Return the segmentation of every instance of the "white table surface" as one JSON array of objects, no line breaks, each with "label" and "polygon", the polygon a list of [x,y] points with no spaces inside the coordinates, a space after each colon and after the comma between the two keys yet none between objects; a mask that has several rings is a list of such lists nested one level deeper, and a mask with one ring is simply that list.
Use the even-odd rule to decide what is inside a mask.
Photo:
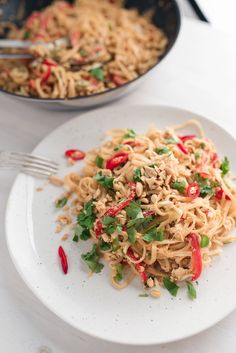
[{"label": "white table surface", "polygon": [[[59,320],[42,305],[31,293],[22,281],[12,264],[7,251],[4,230],[4,215],[8,194],[16,173],[4,170],[0,174],[0,315],[0,353],[96,353],[100,352],[107,353],[147,353],[169,353],[173,352],[178,353],[236,353],[236,311],[212,328],[198,335],[179,342],[164,345],[154,348],[126,348],[93,341],[89,343],[80,340],[75,331]],[[156,104],[160,103],[178,106],[195,111],[216,121],[236,136],[236,106],[235,102],[236,82],[236,39],[211,29],[208,25],[192,20],[185,20],[182,29],[178,42],[170,55],[138,90],[120,101],[114,103],[114,107],[123,104]],[[29,152],[42,138],[56,127],[80,113],[76,112],[57,112],[42,110],[5,97],[0,95],[0,150],[5,149]],[[174,316],[172,320],[179,320]]]}]

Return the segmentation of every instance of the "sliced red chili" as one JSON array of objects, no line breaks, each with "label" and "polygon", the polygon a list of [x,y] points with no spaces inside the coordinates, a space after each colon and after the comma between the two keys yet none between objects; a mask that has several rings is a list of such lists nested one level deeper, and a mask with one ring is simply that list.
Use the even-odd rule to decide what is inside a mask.
[{"label": "sliced red chili", "polygon": [[187,149],[185,148],[183,144],[179,143],[178,145],[177,143],[177,146],[181,151],[182,152],[187,155],[188,153]]},{"label": "sliced red chili", "polygon": [[106,169],[108,169],[112,170],[117,167],[121,165],[122,164],[126,163],[128,159],[128,153],[122,152],[118,152],[120,153],[115,154],[111,159],[107,160],[106,165]]},{"label": "sliced red chili", "polygon": [[210,177],[210,174],[209,173],[201,172],[199,173],[202,178],[206,179]]},{"label": "sliced red chili", "polygon": [[219,200],[221,200],[223,196],[224,192],[222,187],[220,187],[218,191],[215,193],[215,197]]},{"label": "sliced red chili", "polygon": [[189,140],[191,140],[195,138],[197,136],[195,135],[186,135],[184,136],[178,136],[179,138],[183,143]]},{"label": "sliced red chili", "polygon": [[51,66],[47,65],[47,70],[45,74],[43,74],[42,78],[42,82],[47,82],[51,75]]},{"label": "sliced red chili", "polygon": [[154,216],[155,214],[155,212],[153,211],[144,211],[143,214],[144,217],[150,216]]},{"label": "sliced red chili", "polygon": [[85,158],[85,153],[83,151],[76,149],[72,149],[65,151],[65,157],[70,158],[75,161],[81,160]]},{"label": "sliced red chili", "polygon": [[187,193],[188,197],[189,197],[193,200],[197,198],[200,194],[200,188],[197,182],[192,182],[194,183],[189,184],[187,188]]},{"label": "sliced red chili", "polygon": [[[139,263],[134,264],[134,265],[136,269],[139,273],[139,275],[141,279],[144,283],[146,283],[147,277],[146,273],[145,272],[144,270],[143,272],[143,268],[145,268],[145,263],[143,262]],[[137,255],[136,257],[132,249],[130,248],[128,248],[127,253],[128,257],[135,261],[139,260],[138,259]]]},{"label": "sliced red chili", "polygon": [[193,272],[192,281],[194,281],[198,279],[202,271],[202,261],[200,245],[198,239],[197,235],[195,233],[191,233],[187,236],[189,237],[192,249],[192,258]]},{"label": "sliced red chili", "polygon": [[129,197],[125,200],[121,202],[117,205],[110,208],[106,211],[104,215],[113,217],[117,215],[121,210],[128,206],[133,199],[134,199],[136,192],[136,184],[134,183],[129,183],[129,187],[131,191]]},{"label": "sliced red chili", "polygon": [[43,64],[47,65],[48,66],[53,66],[54,67],[59,65],[54,61],[51,59],[46,58],[46,59],[43,60]]},{"label": "sliced red chili", "polygon": [[230,196],[226,195],[225,194],[225,199],[229,201],[230,200],[231,200]]},{"label": "sliced red chili", "polygon": [[95,232],[96,238],[99,238],[101,236],[102,232],[103,225],[102,225],[101,221],[97,219],[95,225]]},{"label": "sliced red chili", "polygon": [[61,247],[63,246],[59,246],[58,250],[58,254],[60,259],[62,269],[65,275],[66,273],[67,275],[68,269],[68,264],[67,257],[63,248]]},{"label": "sliced red chili", "polygon": [[118,75],[113,75],[112,78],[113,83],[117,85],[115,86],[121,86],[125,84],[126,82],[127,81],[120,76]]},{"label": "sliced red chili", "polygon": [[134,140],[129,140],[122,143],[125,145],[128,145],[132,147],[139,146],[141,145]]}]

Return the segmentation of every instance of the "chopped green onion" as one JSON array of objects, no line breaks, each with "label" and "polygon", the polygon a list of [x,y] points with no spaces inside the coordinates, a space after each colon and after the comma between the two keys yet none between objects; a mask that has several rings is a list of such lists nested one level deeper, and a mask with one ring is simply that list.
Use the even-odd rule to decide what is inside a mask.
[{"label": "chopped green onion", "polygon": [[202,235],[200,244],[201,248],[205,248],[206,247],[209,245],[209,239],[207,235]]},{"label": "chopped green onion", "polygon": [[139,297],[148,297],[150,296],[146,293],[141,293],[143,294],[139,294]]},{"label": "chopped green onion", "polygon": [[113,239],[112,244],[112,251],[114,251],[114,252],[118,250],[120,247],[119,240],[120,239],[117,238]]},{"label": "chopped green onion", "polygon": [[186,187],[187,186],[185,181],[176,181],[171,183],[171,188],[178,190],[181,194],[182,193],[185,191]]},{"label": "chopped green onion", "polygon": [[104,72],[102,68],[95,68],[90,70],[90,74],[95,78],[100,81],[104,81]]},{"label": "chopped green onion", "polygon": [[135,138],[136,136],[136,134],[134,130],[132,129],[128,129],[128,131],[124,136],[124,138]]},{"label": "chopped green onion", "polygon": [[95,160],[95,162],[97,166],[97,167],[102,168],[103,166],[104,159],[100,156],[98,155]]},{"label": "chopped green onion", "polygon": [[67,204],[68,198],[64,197],[64,198],[57,200],[56,205],[55,203],[56,208],[62,208]]},{"label": "chopped green onion", "polygon": [[115,280],[118,282],[122,281],[123,277],[123,274],[124,268],[122,264],[118,264],[117,266],[116,264],[116,273]]},{"label": "chopped green onion", "polygon": [[172,296],[176,296],[179,289],[179,286],[175,283],[171,281],[169,277],[164,277],[163,282],[163,283],[165,287],[169,292]]},{"label": "chopped green onion", "polygon": [[125,146],[122,144],[117,144],[119,145],[115,146],[114,151],[117,151],[123,147]]},{"label": "chopped green onion", "polygon": [[191,282],[187,281],[186,284],[187,284],[188,294],[191,299],[196,299],[197,295],[196,290]]},{"label": "chopped green onion", "polygon": [[155,148],[154,151],[159,155],[167,154],[170,150],[166,147],[161,147],[163,148]]}]

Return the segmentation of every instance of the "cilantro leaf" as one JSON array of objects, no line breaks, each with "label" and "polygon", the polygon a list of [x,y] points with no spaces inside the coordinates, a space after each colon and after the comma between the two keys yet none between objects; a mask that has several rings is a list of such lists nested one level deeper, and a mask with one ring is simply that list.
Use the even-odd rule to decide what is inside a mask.
[{"label": "cilantro leaf", "polygon": [[158,241],[163,241],[164,239],[164,234],[163,230],[158,230],[154,227],[143,236],[143,240],[147,241],[145,242]]},{"label": "cilantro leaf", "polygon": [[114,147],[114,151],[117,151],[121,148],[125,146],[122,144],[118,144],[118,145]]},{"label": "cilantro leaf", "polygon": [[175,283],[171,281],[169,277],[164,277],[163,282],[163,283],[165,287],[169,292],[172,296],[176,296],[179,289],[179,286]]},{"label": "cilantro leaf", "polygon": [[125,210],[128,216],[133,219],[142,218],[144,218],[141,207],[140,208],[140,204],[134,201],[132,201],[129,205],[129,206],[125,208]]},{"label": "cilantro leaf", "polygon": [[135,138],[136,136],[136,134],[134,130],[132,129],[128,129],[128,132],[122,137],[127,138]]},{"label": "cilantro leaf", "polygon": [[201,157],[201,153],[199,152],[198,152],[194,153],[194,155],[195,159],[199,159]]},{"label": "cilantro leaf", "polygon": [[101,251],[102,250],[103,252],[107,252],[111,250],[112,249],[112,245],[113,244],[109,243],[106,242],[102,239],[99,245]]},{"label": "cilantro leaf", "polygon": [[104,187],[108,189],[112,189],[113,187],[113,183],[114,179],[113,177],[109,177],[101,174],[103,173],[99,172],[98,172],[95,177],[95,180]]},{"label": "cilantro leaf", "polygon": [[90,74],[95,78],[100,81],[104,81],[104,72],[102,68],[95,68],[90,70]]},{"label": "cilantro leaf", "polygon": [[204,198],[205,197],[208,195],[213,196],[215,193],[213,189],[215,186],[214,182],[211,184],[210,180],[207,178],[203,178],[200,174],[196,174],[195,179],[198,184],[200,187],[200,196]]},{"label": "cilantro leaf", "polygon": [[181,194],[182,193],[185,191],[186,187],[187,186],[185,181],[176,181],[171,183],[171,188],[178,190]]},{"label": "cilantro leaf", "polygon": [[68,199],[65,197],[63,197],[63,198],[56,201],[55,207],[58,208],[63,208],[67,203]]},{"label": "cilantro leaf", "polygon": [[78,242],[79,240],[79,239],[78,235],[75,234],[72,240],[75,242]]},{"label": "cilantro leaf", "polygon": [[102,220],[102,224],[107,225],[114,223],[116,220],[116,218],[115,217],[105,216],[104,216]]},{"label": "cilantro leaf", "polygon": [[200,245],[201,248],[204,248],[208,246],[209,244],[209,239],[207,235],[202,235]]},{"label": "cilantro leaf", "polygon": [[155,148],[154,150],[158,155],[162,155],[168,153],[170,151],[167,147],[164,147],[160,148]]},{"label": "cilantro leaf", "polygon": [[100,168],[104,167],[103,166],[104,159],[100,156],[98,156],[100,155],[96,156],[95,162],[97,167]]},{"label": "cilantro leaf", "polygon": [[117,224],[116,229],[116,230],[118,233],[119,234],[122,232],[123,228],[121,224]]},{"label": "cilantro leaf", "polygon": [[222,176],[224,176],[229,172],[230,168],[230,163],[227,157],[224,157],[224,159],[222,161],[220,168]]},{"label": "cilantro leaf", "polygon": [[113,234],[116,230],[116,226],[114,224],[110,224],[104,229],[105,233],[109,234]]},{"label": "cilantro leaf", "polygon": [[131,227],[127,229],[128,238],[130,243],[133,244],[135,243],[136,239],[136,231],[134,227]]},{"label": "cilantro leaf", "polygon": [[118,264],[117,266],[116,264],[116,273],[115,280],[118,282],[122,281],[123,277],[123,274],[124,268],[122,264]]},{"label": "cilantro leaf", "polygon": [[120,239],[117,238],[113,239],[112,244],[112,251],[114,251],[114,252],[118,250],[120,247],[119,240]]},{"label": "cilantro leaf", "polygon": [[85,49],[81,48],[79,50],[79,54],[83,57],[87,56],[88,54],[88,53]]},{"label": "cilantro leaf", "polygon": [[141,175],[142,177],[141,170],[140,168],[136,168],[134,171],[133,176],[133,181],[137,182],[141,181]]},{"label": "cilantro leaf", "polygon": [[93,228],[93,225],[95,221],[96,217],[94,213],[93,212],[94,207],[93,202],[93,200],[91,200],[84,204],[84,210],[78,215],[77,219],[77,223],[84,228],[89,229]]},{"label": "cilantro leaf", "polygon": [[97,248],[95,244],[94,244],[91,251],[81,255],[82,260],[84,261],[92,272],[99,273],[103,269],[104,265],[98,262],[100,258],[97,252]]},{"label": "cilantro leaf", "polygon": [[85,241],[89,239],[91,236],[90,231],[88,229],[84,229],[81,234],[80,237],[80,239]]},{"label": "cilantro leaf", "polygon": [[197,295],[196,290],[191,282],[187,281],[186,284],[187,284],[188,294],[191,299],[196,299]]},{"label": "cilantro leaf", "polygon": [[[88,240],[91,236],[89,229],[84,229],[84,228],[80,226],[82,225],[77,225],[75,229],[74,230],[74,236],[73,241],[78,241],[79,239],[80,238],[82,240]],[[77,239],[78,239],[78,240],[74,240],[74,238]]]}]

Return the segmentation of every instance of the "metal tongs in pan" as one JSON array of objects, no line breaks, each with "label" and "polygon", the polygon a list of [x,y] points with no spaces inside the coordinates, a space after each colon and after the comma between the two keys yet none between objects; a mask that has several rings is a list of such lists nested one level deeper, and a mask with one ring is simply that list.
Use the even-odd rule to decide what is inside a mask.
[{"label": "metal tongs in pan", "polygon": [[3,49],[19,49],[26,50],[22,52],[23,53],[0,53],[0,59],[30,59],[34,58],[33,55],[29,54],[26,49],[28,49],[36,45],[41,45],[51,50],[55,49],[59,47],[66,46],[70,43],[69,42],[68,38],[60,38],[52,42],[47,42],[47,43],[39,41],[35,42],[19,40],[4,39],[0,39],[0,50]]}]

